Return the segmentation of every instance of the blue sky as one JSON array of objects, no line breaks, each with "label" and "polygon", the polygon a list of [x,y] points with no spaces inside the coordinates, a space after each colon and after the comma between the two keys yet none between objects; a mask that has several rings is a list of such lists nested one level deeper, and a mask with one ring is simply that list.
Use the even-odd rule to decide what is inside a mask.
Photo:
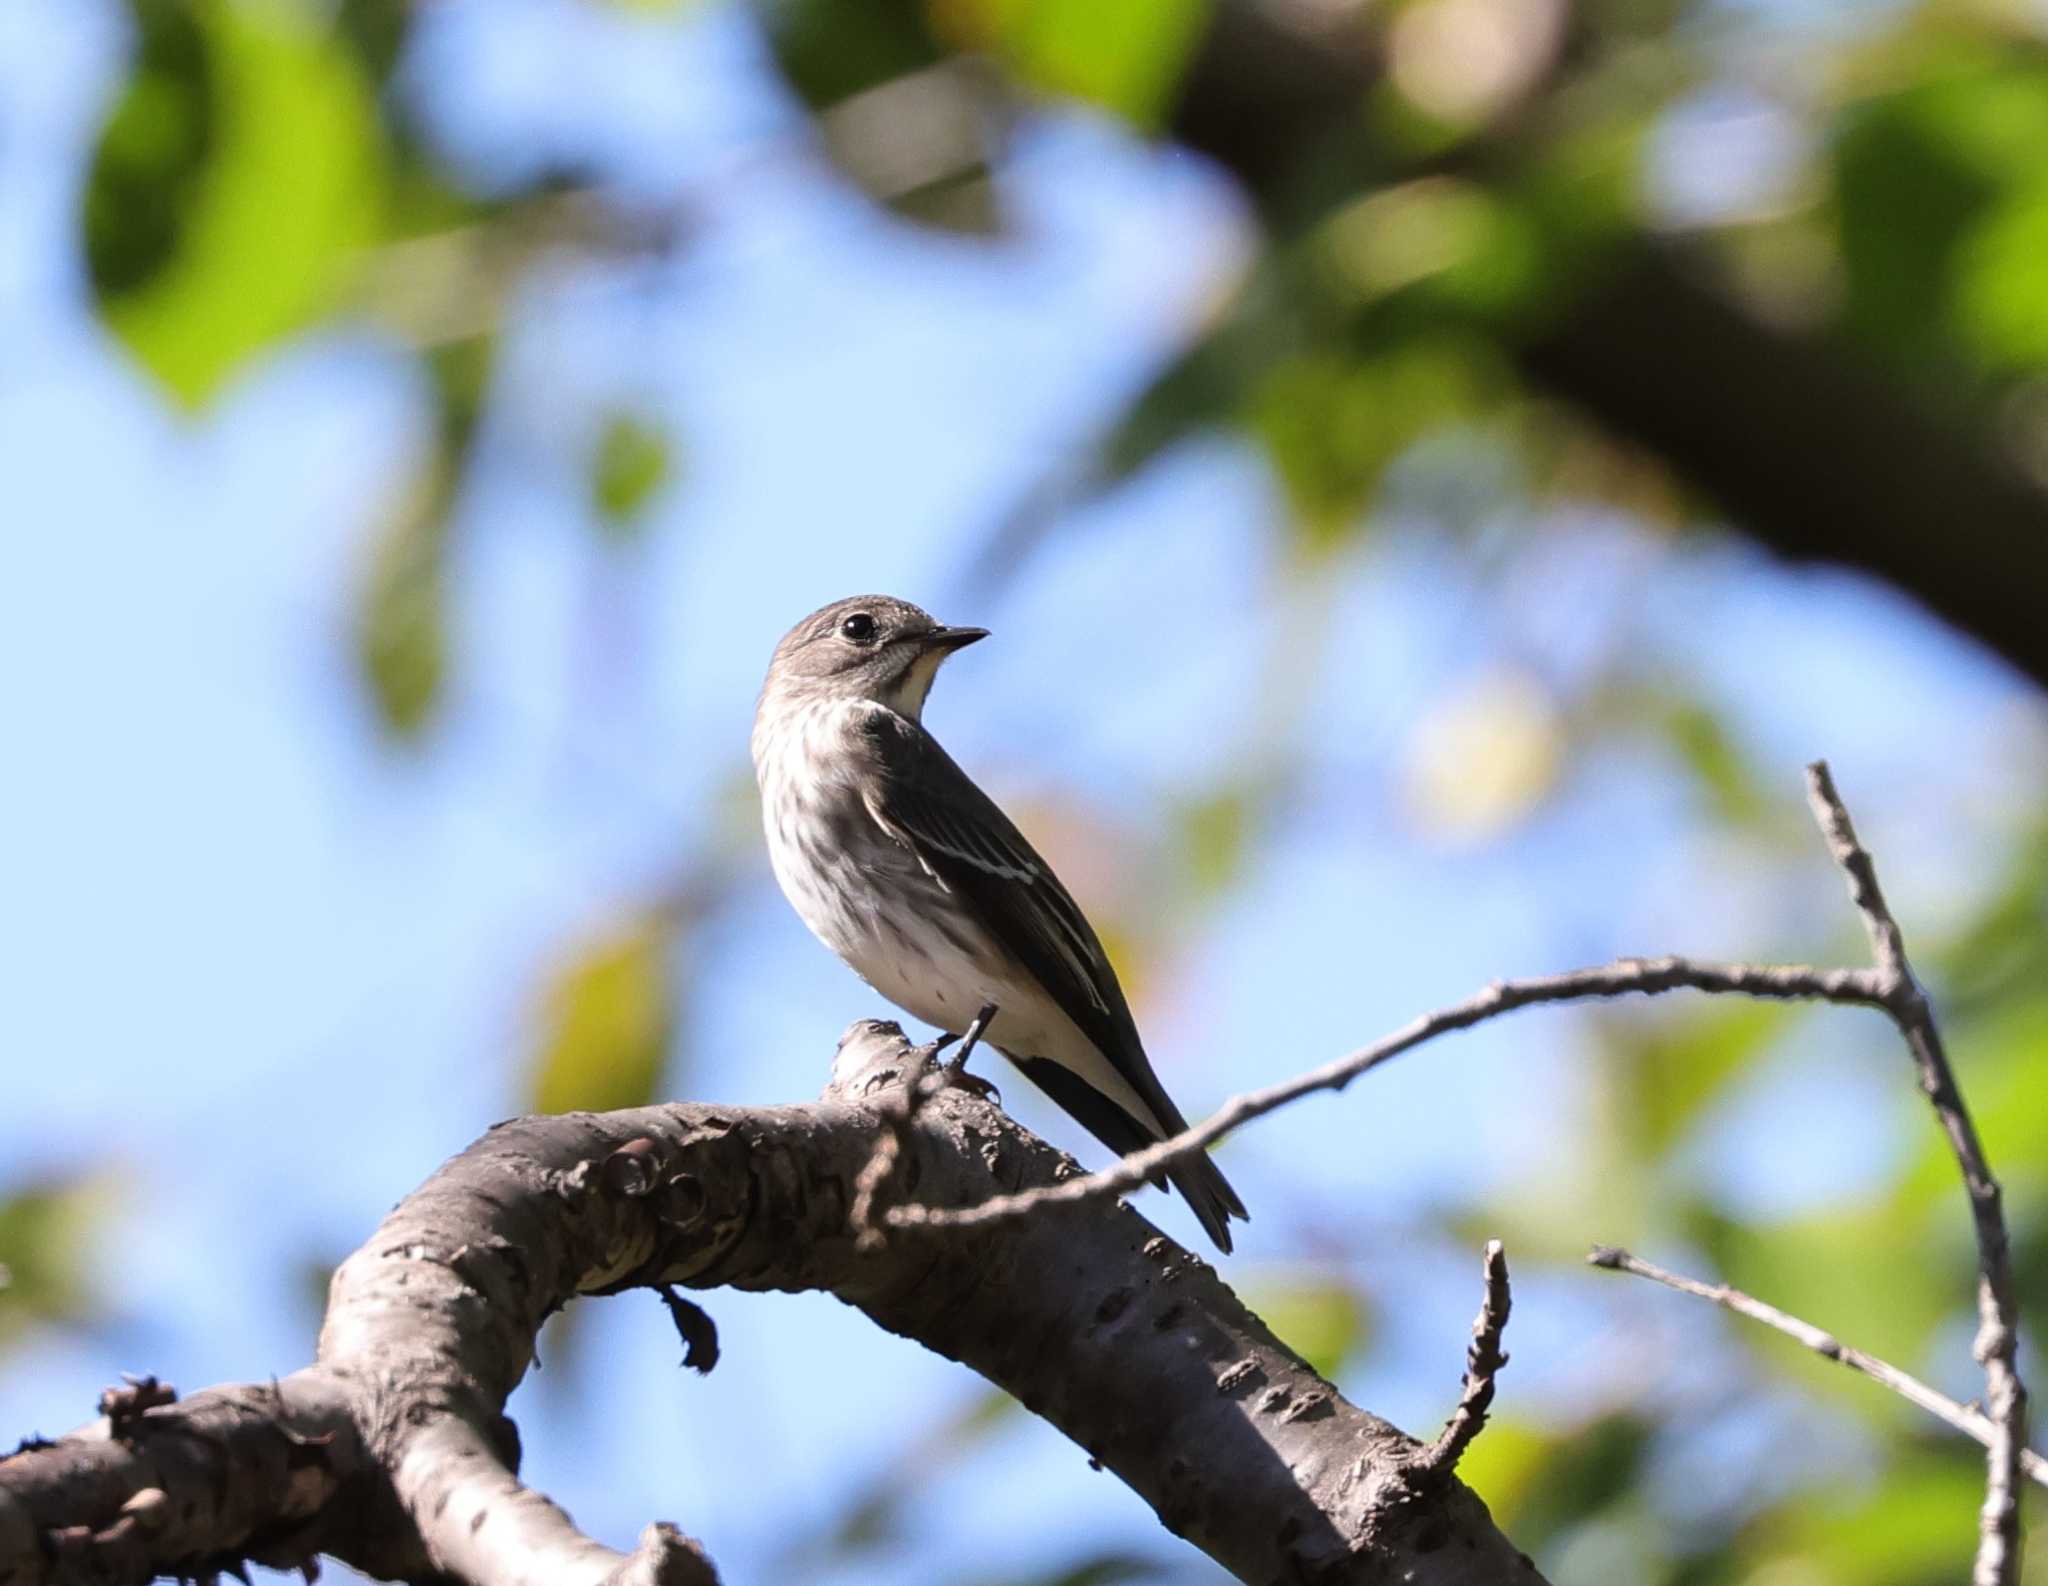
[{"label": "blue sky", "polygon": [[[1111,414],[1216,291],[1244,239],[1228,190],[1196,163],[1073,119],[1030,129],[1009,172],[1019,225],[1001,248],[913,235],[831,184],[797,139],[744,27],[724,12],[657,29],[559,0],[454,0],[432,11],[408,79],[444,147],[481,183],[573,151],[625,186],[690,194],[699,224],[675,262],[540,282],[521,301],[478,477],[461,508],[456,677],[446,725],[418,756],[380,743],[349,670],[349,604],[375,517],[406,466],[424,395],[405,355],[355,326],[280,347],[197,418],[177,418],[91,319],[69,230],[95,114],[118,79],[122,33],[108,5],[16,0],[0,24],[0,663],[12,773],[0,783],[0,1191],[48,1171],[105,1173],[115,1209],[90,1264],[111,1319],[91,1333],[38,1335],[0,1361],[0,1430],[64,1429],[119,1370],[156,1370],[185,1387],[291,1370],[312,1343],[306,1265],[351,1249],[396,1197],[518,1101],[536,980],[567,942],[618,917],[723,822],[767,650],[804,610],[860,588],[903,593],[998,634],[948,670],[928,717],[961,760],[1026,808],[1075,808],[1128,832],[1278,745],[1306,767],[1297,796],[1225,903],[1182,924],[1140,1010],[1163,1074],[1190,1111],[1333,1054],[1495,978],[1632,952],[1846,954],[1857,940],[1818,845],[1765,859],[1715,842],[1667,755],[1626,739],[1570,765],[1557,793],[1501,837],[1461,845],[1412,818],[1401,793],[1419,731],[1478,678],[1530,673],[1565,693],[1607,655],[1639,656],[1717,704],[1796,821],[1803,760],[1830,755],[1907,918],[1935,931],[1960,917],[2048,761],[2048,725],[2030,690],[1883,589],[1569,504],[1502,520],[1491,562],[1450,549],[1429,522],[1394,523],[1310,574],[1281,551],[1280,503],[1257,458],[1223,441],[1187,449],[1068,521],[995,595],[966,593],[971,556],[1011,503]],[[706,1536],[732,1580],[771,1577],[784,1546],[978,1386],[826,1298],[717,1296],[725,1364],[685,1380],[662,1308],[633,1297],[584,1308],[577,1362],[521,1389],[529,1475],[615,1543],[659,1515]],[[1596,1109],[1573,1016],[1543,1014],[1476,1032],[1269,1121],[1225,1154],[1257,1217],[1228,1271],[1249,1284],[1299,1270],[1342,1227],[1367,1282],[1402,1301],[1349,1391],[1419,1431],[1448,1408],[1473,1299],[1471,1258],[1424,1234],[1423,1213],[1491,1185],[1570,1180],[1572,1130]],[[773,1103],[815,1093],[839,1030],[876,1000],[802,933],[751,852],[751,882],[689,945],[693,991],[671,1081],[677,1095]],[[987,1456],[924,1473],[909,1540],[845,1577],[881,1583],[1018,1572],[1119,1542],[1205,1568],[1055,1434],[1019,1417]],[[1905,1148],[1863,1033],[1830,1037],[1767,1084],[1826,1085],[1841,1118],[1789,1175],[1754,1096],[1732,1111],[1705,1171],[1766,1214],[1854,1193]],[[1540,1409],[1611,1375],[1621,1316],[1645,1357],[1679,1320],[1639,1297],[1539,1279],[1518,1298],[1515,1390]],[[589,532],[577,473],[594,404],[645,401],[680,434],[685,469],[644,546],[622,556]],[[1011,1076],[1003,1095],[1025,1120],[1093,1161],[1095,1148]],[[977,1526],[1003,1539],[1000,1559],[961,1554]],[[1188,1236],[1178,1204],[1148,1196],[1147,1215]],[[1304,707],[1275,686],[1307,667]]]}]

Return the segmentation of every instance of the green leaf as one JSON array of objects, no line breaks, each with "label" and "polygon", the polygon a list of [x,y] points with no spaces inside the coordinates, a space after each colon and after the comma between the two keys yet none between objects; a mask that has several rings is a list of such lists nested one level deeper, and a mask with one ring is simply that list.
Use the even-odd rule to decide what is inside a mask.
[{"label": "green leaf", "polygon": [[1425,337],[1353,354],[1332,350],[1313,351],[1282,361],[1250,393],[1245,422],[1264,447],[1293,510],[1297,532],[1310,550],[1326,549],[1345,538],[1369,505],[1388,467],[1413,443],[1436,426],[1476,413],[1482,401],[1478,372],[1456,343]]},{"label": "green leaf", "polygon": [[1751,1070],[1801,1012],[1782,1004],[1729,998],[1713,1000],[1676,1014],[1618,1013],[1601,1019],[1598,1025],[1613,1056],[1608,1067],[1619,1093],[1633,1105],[1624,1125],[1646,1153],[1656,1158],[1684,1137],[1705,1110]]},{"label": "green leaf", "polygon": [[926,7],[911,0],[771,0],[764,10],[773,55],[785,78],[814,113],[822,151],[863,192],[901,217],[951,232],[979,235],[998,230],[999,217],[992,177],[996,151],[996,103],[984,72],[964,58],[950,56],[933,30]]},{"label": "green leaf", "polygon": [[1715,818],[1726,825],[1753,826],[1764,820],[1775,803],[1764,794],[1751,764],[1717,712],[1694,700],[1682,699],[1673,702],[1663,721],[1665,733],[1701,791],[1705,794]]},{"label": "green leaf", "polygon": [[936,64],[943,49],[929,27],[924,7],[910,0],[770,0],[763,8],[775,60],[792,87],[814,109],[824,108],[893,79]]},{"label": "green leaf", "polygon": [[215,52],[207,32],[183,0],[135,0],[131,7],[136,31],[136,53],[127,86],[102,127],[83,206],[82,229],[89,278],[100,300],[118,299],[143,285],[167,266],[184,239],[195,195],[214,153],[220,130]]},{"label": "green leaf", "polygon": [[1131,476],[1162,453],[1200,431],[1230,425],[1242,411],[1250,393],[1273,368],[1310,342],[1300,304],[1279,270],[1264,266],[1257,269],[1205,333],[1162,370],[1121,416],[1099,448],[1099,483],[1113,484]]},{"label": "green leaf", "polygon": [[1121,1586],[1125,1583],[1167,1577],[1172,1573],[1162,1561],[1139,1554],[1116,1551],[1104,1551],[1036,1575],[1024,1576],[1009,1574],[975,1578],[975,1586]]},{"label": "green leaf", "polygon": [[672,443],[666,431],[629,412],[619,411],[605,417],[591,461],[590,491],[593,509],[607,537],[622,543],[638,538],[649,506],[671,479],[674,464]]},{"label": "green leaf", "polygon": [[1316,232],[1310,244],[1317,263],[1365,302],[1407,292],[1426,310],[1493,321],[1530,305],[1548,280],[1535,223],[1518,204],[1479,184],[1442,176],[1428,176],[1371,192],[1336,211]]},{"label": "green leaf", "polygon": [[1308,1275],[1295,1279],[1253,1281],[1243,1286],[1245,1302],[1271,1328],[1275,1335],[1325,1377],[1334,1376],[1365,1347],[1371,1332],[1371,1307],[1365,1296],[1356,1289],[1326,1276]]},{"label": "green leaf", "polygon": [[303,3],[142,0],[136,13],[142,43],[136,71],[103,130],[85,200],[84,226],[94,288],[107,324],[180,403],[195,407],[208,400],[252,354],[312,321],[333,304],[357,250],[376,236],[385,159],[374,99],[355,51],[317,23]]},{"label": "green leaf", "polygon": [[354,49],[374,82],[386,83],[403,53],[411,29],[414,7],[410,0],[342,0],[334,16],[338,35]]},{"label": "green leaf", "polygon": [[1482,1497],[1498,1522],[1511,1533],[1520,1532],[1518,1518],[1531,1491],[1556,1456],[1559,1437],[1521,1422],[1496,1415],[1488,1420],[1482,1432],[1462,1456],[1457,1467],[1458,1477]]},{"label": "green leaf", "polygon": [[[1538,1549],[1560,1534],[1618,1504],[1629,1501],[1639,1488],[1655,1427],[1649,1420],[1625,1413],[1612,1413],[1576,1428],[1552,1444],[1547,1458],[1535,1469],[1523,1469],[1520,1490],[1501,1494],[1506,1511],[1500,1518],[1523,1548]],[[1473,1444],[1475,1454],[1492,1433],[1491,1427]]]},{"label": "green leaf", "polygon": [[[2048,1186],[2048,1162],[2041,1145],[2048,1140],[2048,1003],[2036,995],[2011,1003],[1948,1034],[1951,1059],[1972,1114],[1987,1161],[2010,1196],[2032,1196]],[[1916,1089],[1901,1084],[1901,1105],[1909,1108],[1918,1153],[1898,1189],[1899,1204],[1951,1218],[1959,1232],[1967,1227],[1964,1192],[1954,1155],[1928,1104]]]},{"label": "green leaf", "polygon": [[947,9],[948,20],[965,33],[964,46],[991,50],[1020,81],[1048,93],[1092,103],[1146,130],[1157,126],[1170,106],[1183,71],[1206,26],[1211,0],[1040,0],[967,0]]},{"label": "green leaf", "polygon": [[2048,256],[2048,182],[2037,182],[1999,205],[1961,246],[1956,260],[1955,309],[1958,333],[1983,364],[1995,369],[2025,369],[2048,365],[2048,272],[2041,264]]},{"label": "green leaf", "polygon": [[[2006,340],[2017,332],[2024,346],[2039,346],[2045,334],[2032,316],[2039,294],[2011,272],[2039,273],[2012,250],[2026,245],[2038,226],[2025,205],[2006,202],[2020,187],[2039,187],[2038,150],[2048,143],[2048,70],[2023,56],[1967,48],[1933,51],[1913,63],[1921,80],[1847,112],[1835,142],[1835,187],[1849,321],[1871,341],[1911,358],[1931,362],[1962,349],[1957,314],[1979,350],[2008,362]],[[1992,230],[1988,242],[1977,235],[1988,222]]]},{"label": "green leaf", "polygon": [[1961,1444],[1951,1453],[1921,1454],[1888,1473],[1874,1491],[1855,1494],[1835,1485],[1780,1513],[1766,1529],[1770,1545],[1760,1551],[1758,1578],[1779,1576],[1766,1561],[1774,1551],[1804,1579],[1855,1582],[1857,1586],[1911,1586],[1966,1579],[1975,1541],[1977,1511],[1983,1500],[1983,1460],[1970,1445]]},{"label": "green leaf", "polygon": [[357,602],[355,642],[359,672],[366,683],[384,729],[398,742],[417,742],[436,717],[448,668],[447,513],[453,489],[453,460],[444,449],[439,449],[407,486],[372,547],[367,575]]},{"label": "green leaf", "polygon": [[[1709,1251],[1716,1274],[1734,1286],[1798,1317],[1852,1339],[1857,1345],[1910,1370],[1920,1368],[1938,1323],[1967,1301],[1969,1262],[1958,1241],[1968,1234],[1959,1190],[1956,1205],[1916,1213],[1890,1200],[1763,1226],[1750,1226],[1706,1212],[1695,1212],[1689,1232]],[[1864,1414],[1884,1417],[1919,1414],[1836,1366],[1763,1329],[1731,1319],[1730,1328],[1760,1363]]]},{"label": "green leaf", "polygon": [[1000,1388],[982,1387],[950,1413],[913,1436],[886,1461],[881,1471],[864,1479],[838,1509],[809,1535],[799,1534],[788,1542],[776,1574],[783,1578],[807,1578],[817,1573],[818,1562],[839,1560],[900,1542],[906,1532],[906,1511],[911,1510],[930,1481],[958,1468],[1023,1412],[1015,1397]]},{"label": "green leaf", "polygon": [[677,994],[671,971],[672,930],[663,916],[651,914],[632,919],[576,948],[552,976],[541,1004],[541,1042],[531,1080],[535,1111],[608,1110],[647,1104],[655,1098],[675,1026]]},{"label": "green leaf", "polygon": [[1243,787],[1227,787],[1181,805],[1177,812],[1180,849],[1191,886],[1198,899],[1212,899],[1223,893],[1240,874],[1256,822],[1251,794]]},{"label": "green leaf", "polygon": [[1978,903],[1978,914],[1957,937],[1938,946],[1934,980],[1944,988],[1943,1011],[1951,1020],[1966,1018],[1977,1008],[2001,1009],[2009,1000],[2028,1010],[2039,987],[2048,984],[2048,818],[2037,813],[2016,836],[1997,867],[1998,885]]},{"label": "green leaf", "polygon": [[17,1189],[0,1200],[0,1349],[33,1322],[78,1322],[93,1308],[86,1276],[86,1257],[94,1229],[108,1201],[108,1185],[102,1180],[52,1178]]}]

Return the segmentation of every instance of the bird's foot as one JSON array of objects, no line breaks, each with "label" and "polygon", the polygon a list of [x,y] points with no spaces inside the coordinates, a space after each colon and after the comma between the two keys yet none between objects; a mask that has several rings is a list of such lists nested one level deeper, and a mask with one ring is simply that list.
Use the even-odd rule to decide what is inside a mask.
[{"label": "bird's foot", "polygon": [[965,1071],[953,1062],[940,1065],[938,1082],[942,1087],[963,1090],[981,1100],[1001,1106],[1001,1097],[998,1088],[991,1082],[977,1075]]},{"label": "bird's foot", "polygon": [[949,1066],[940,1064],[939,1059],[944,1052],[962,1039],[959,1034],[947,1033],[910,1048],[908,1054],[914,1071],[922,1071],[927,1068]]},{"label": "bird's foot", "polygon": [[917,1054],[928,1062],[935,1062],[941,1052],[958,1042],[958,1049],[950,1059],[937,1064],[936,1087],[963,1089],[985,1101],[993,1100],[1000,1105],[1000,1093],[992,1083],[966,1071],[966,1065],[998,1011],[998,1004],[990,1003],[983,1006],[961,1036],[945,1035],[917,1049]]}]

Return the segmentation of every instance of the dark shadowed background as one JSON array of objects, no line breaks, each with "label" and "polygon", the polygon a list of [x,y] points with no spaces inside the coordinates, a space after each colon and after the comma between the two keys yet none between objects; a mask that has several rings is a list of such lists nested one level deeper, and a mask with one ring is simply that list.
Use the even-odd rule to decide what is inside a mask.
[{"label": "dark shadowed background", "polygon": [[[504,1115],[672,1096],[770,1103],[816,1093],[840,1028],[879,1003],[804,933],[768,879],[744,756],[758,674],[786,625],[836,595],[895,592],[997,636],[947,669],[926,719],[1050,855],[1114,949],[1163,1078],[1194,1115],[1491,981],[1632,953],[1860,961],[1864,946],[1801,803],[1800,765],[1829,756],[1935,992],[2009,1202],[2027,1305],[2048,1316],[2048,710],[2048,203],[2048,8],[1966,0],[1404,0],[687,4],[549,0],[4,0],[0,49],[0,1432],[63,1431],[122,1368],[196,1386],[290,1370],[308,1356],[327,1272],[432,1165]],[[1955,1171],[1878,1016],[1693,1001],[1529,1016],[1484,1027],[1263,1121],[1221,1152],[1255,1216],[1226,1275],[1354,1399],[1427,1436],[1454,1402],[1484,1237],[1506,1238],[1518,1280],[1498,1417],[1462,1470],[1554,1580],[1583,1583],[1913,1586],[1961,1577],[1983,1478],[1978,1451],[1861,1380],[1694,1303],[1578,1264],[1595,1240],[1726,1277],[1972,1398],[1969,1228]],[[974,1378],[823,1298],[715,1295],[725,1360],[701,1381],[644,1295],[572,1310],[516,1402],[532,1478],[613,1544],[659,1514],[702,1536],[730,1579],[1020,1586],[1217,1578],[1078,1450]],[[991,1058],[1012,1110],[1093,1165],[1102,1151]],[[1148,1195],[1147,1215],[1197,1238],[1179,1203]]]}]

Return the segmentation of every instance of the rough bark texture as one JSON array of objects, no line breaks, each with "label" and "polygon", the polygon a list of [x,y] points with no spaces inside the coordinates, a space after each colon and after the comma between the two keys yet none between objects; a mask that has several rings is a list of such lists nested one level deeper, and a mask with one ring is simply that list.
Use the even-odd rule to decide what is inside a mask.
[{"label": "rough bark texture", "polygon": [[965,1090],[942,1090],[904,1119],[905,1082],[924,1070],[893,1025],[864,1021],[848,1032],[827,1095],[815,1105],[752,1109],[683,1105],[522,1120],[497,1127],[406,1199],[336,1275],[315,1364],[272,1387],[225,1389],[122,1417],[0,1461],[0,1586],[128,1581],[250,1557],[285,1566],[327,1551],[375,1574],[418,1580],[696,1586],[716,1579],[704,1555],[671,1527],[651,1526],[629,1555],[584,1538],[556,1506],[517,1482],[518,1439],[502,1408],[529,1363],[540,1322],[571,1296],[635,1286],[832,1291],[884,1326],[974,1368],[1059,1427],[1150,1504],[1163,1521],[1246,1582],[1539,1583],[1538,1575],[1461,1483],[1421,1464],[1418,1443],[1343,1399],[1253,1317],[1212,1270],[1119,1202],[1057,1207],[992,1228],[856,1237],[848,1216],[855,1178],[893,1128],[903,1148],[887,1192],[957,1206],[1075,1172],[1070,1161]]},{"label": "rough bark texture", "polygon": [[[1767,323],[1720,290],[1672,244],[1641,234],[1590,260],[1576,286],[1563,290],[1543,325],[1509,349],[1532,384],[1566,400],[1617,436],[1646,447],[1760,542],[1789,557],[1839,562],[1888,580],[2043,683],[2048,683],[2048,559],[2048,492],[2002,453],[1990,435],[1911,397],[1851,349],[1827,337]],[[1390,154],[1372,147],[1359,112],[1378,70],[1377,54],[1355,29],[1320,35],[1284,26],[1259,0],[1222,0],[1172,120],[1173,135],[1235,174],[1257,207],[1282,228],[1393,173]],[[1513,164],[1513,136],[1480,143],[1472,159]]]}]

